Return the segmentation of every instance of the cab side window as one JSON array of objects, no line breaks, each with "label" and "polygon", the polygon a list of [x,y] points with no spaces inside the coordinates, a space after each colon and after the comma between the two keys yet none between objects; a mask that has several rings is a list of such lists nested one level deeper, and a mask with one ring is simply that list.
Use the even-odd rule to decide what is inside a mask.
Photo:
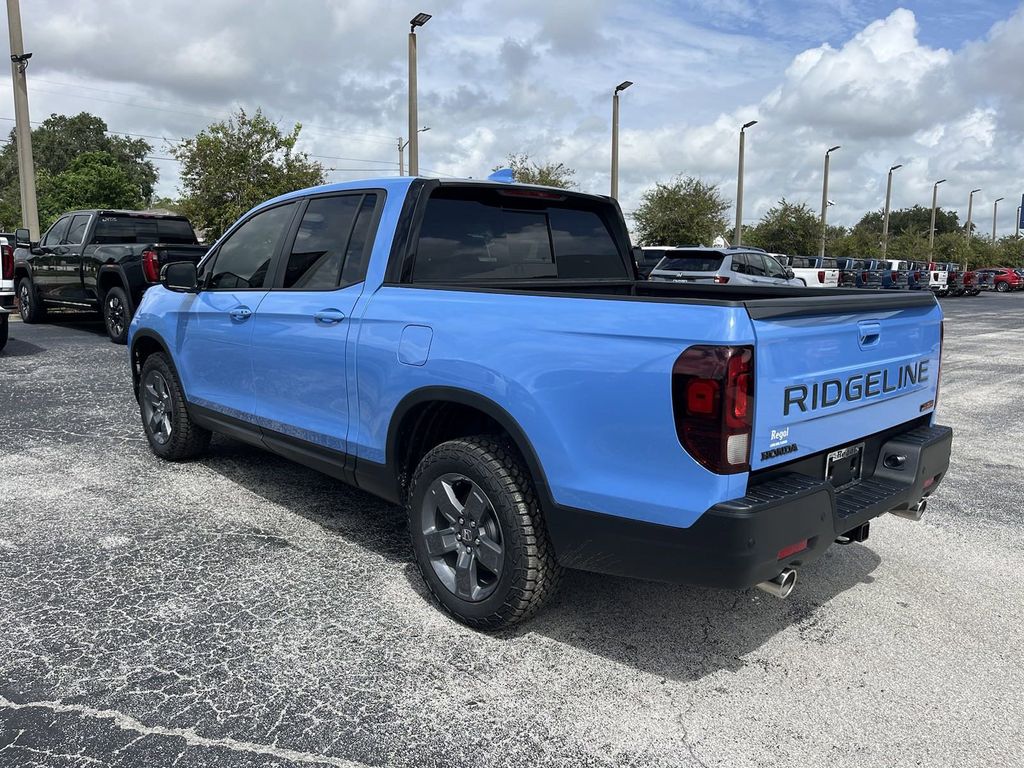
[{"label": "cab side window", "polygon": [[222,243],[214,257],[212,264],[204,269],[208,289],[237,290],[264,288],[271,263],[279,248],[295,212],[295,203],[289,203],[263,211],[250,218],[238,228]]},{"label": "cab side window", "polygon": [[39,245],[52,247],[61,243],[67,233],[71,220],[71,216],[65,216],[57,221],[47,232],[41,240]]},{"label": "cab side window", "polygon": [[71,245],[78,245],[83,243],[85,236],[91,217],[85,213],[73,216],[68,231],[62,242]]},{"label": "cab side window", "polygon": [[328,290],[361,282],[365,277],[369,245],[372,240],[370,228],[376,204],[376,195],[358,193],[311,199],[304,213],[289,254],[283,279],[283,288],[298,290]]}]

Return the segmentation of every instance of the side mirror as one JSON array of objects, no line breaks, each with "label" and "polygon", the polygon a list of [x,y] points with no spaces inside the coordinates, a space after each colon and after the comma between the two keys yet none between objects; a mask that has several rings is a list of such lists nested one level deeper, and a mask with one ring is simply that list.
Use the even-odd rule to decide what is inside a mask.
[{"label": "side mirror", "polygon": [[786,273],[787,279],[794,279],[795,277],[795,272],[790,268],[786,268]]},{"label": "side mirror", "polygon": [[15,242],[17,247],[31,247],[31,238],[30,231],[26,228],[19,228],[15,230]]},{"label": "side mirror", "polygon": [[161,283],[166,289],[177,292],[198,293],[198,275],[196,265],[190,262],[174,262],[164,266],[161,271]]}]

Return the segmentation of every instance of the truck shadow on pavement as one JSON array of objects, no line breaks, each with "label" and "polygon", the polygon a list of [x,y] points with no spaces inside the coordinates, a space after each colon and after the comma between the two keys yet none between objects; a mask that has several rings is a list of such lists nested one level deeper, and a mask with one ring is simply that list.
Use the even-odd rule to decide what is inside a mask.
[{"label": "truck shadow on pavement", "polygon": [[0,353],[0,358],[9,357],[26,357],[38,354],[47,351],[43,347],[11,337],[8,341],[7,344]]},{"label": "truck shadow on pavement", "polygon": [[[691,681],[719,671],[737,671],[750,664],[765,666],[776,663],[756,652],[774,636],[793,627],[801,643],[827,644],[836,629],[827,603],[846,590],[873,581],[871,574],[882,560],[866,545],[832,546],[820,560],[802,569],[794,593],[784,601],[755,589],[721,590],[647,582],[568,570],[556,596],[537,616],[496,636],[510,640],[536,633],[577,649],[673,681]],[[426,602],[431,601],[412,558],[404,510],[348,485],[253,447],[217,436],[201,463],[264,499],[402,567],[410,588]]]}]

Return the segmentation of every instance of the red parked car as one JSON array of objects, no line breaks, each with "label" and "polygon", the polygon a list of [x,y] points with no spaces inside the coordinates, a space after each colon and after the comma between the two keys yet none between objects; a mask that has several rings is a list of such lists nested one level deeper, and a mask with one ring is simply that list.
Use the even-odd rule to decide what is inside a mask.
[{"label": "red parked car", "polygon": [[1024,288],[1024,281],[1014,269],[1006,268],[986,268],[977,271],[992,275],[994,289],[999,292],[1004,292]]}]

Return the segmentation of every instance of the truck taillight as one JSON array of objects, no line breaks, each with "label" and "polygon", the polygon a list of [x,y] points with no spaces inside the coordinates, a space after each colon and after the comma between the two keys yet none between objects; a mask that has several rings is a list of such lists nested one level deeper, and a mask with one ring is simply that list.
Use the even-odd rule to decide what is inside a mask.
[{"label": "truck taillight", "polygon": [[823,270],[819,270],[817,274],[819,282],[819,283],[824,284],[825,280],[825,271]]},{"label": "truck taillight", "polygon": [[159,263],[158,254],[152,250],[145,250],[142,254],[142,262],[143,272],[146,280],[151,283],[156,283],[160,281],[159,268]]},{"label": "truck taillight", "polygon": [[921,271],[919,270],[915,272],[915,278],[916,282],[921,280]]},{"label": "truck taillight", "polygon": [[862,282],[866,284],[869,280],[868,279],[868,272],[866,271],[862,271],[861,276]]},{"label": "truck taillight", "polygon": [[716,284],[727,284],[729,281],[729,277],[719,275],[715,275],[712,281]]},{"label": "truck taillight", "polygon": [[0,248],[0,274],[4,280],[8,280],[13,279],[14,274],[13,259],[13,248],[9,245],[2,245]]},{"label": "truck taillight", "polygon": [[898,281],[898,271],[894,270],[892,271],[891,272],[891,279],[894,281]]},{"label": "truck taillight", "polygon": [[718,474],[731,474],[749,471],[754,403],[754,354],[751,346],[710,346],[701,345],[688,348],[676,359],[672,374],[672,392],[674,416],[678,439],[692,457],[709,470]]}]

